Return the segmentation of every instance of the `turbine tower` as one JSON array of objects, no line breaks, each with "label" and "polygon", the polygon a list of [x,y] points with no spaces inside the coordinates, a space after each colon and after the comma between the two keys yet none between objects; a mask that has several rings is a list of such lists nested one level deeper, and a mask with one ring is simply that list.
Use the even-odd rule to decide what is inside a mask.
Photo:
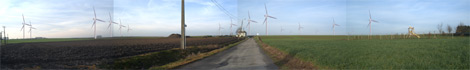
[{"label": "turbine tower", "polygon": [[123,37],[122,32],[122,27],[127,27],[123,25],[122,24],[121,20],[120,18],[119,29],[121,37]]},{"label": "turbine tower", "polygon": [[334,36],[335,34],[335,26],[341,26],[338,24],[336,24],[334,18],[333,19],[333,27],[332,25],[333,32]]},{"label": "turbine tower", "polygon": [[105,22],[105,21],[98,19],[97,20],[95,9],[93,6],[94,15],[92,27],[94,30],[94,39],[97,39],[96,34],[96,21]]},{"label": "turbine tower", "polygon": [[[301,34],[301,29],[302,29],[304,28],[300,25],[300,21],[298,24],[299,24],[298,31],[299,29],[299,34]],[[282,29],[282,28],[281,27],[281,29]]]},{"label": "turbine tower", "polygon": [[29,25],[30,27],[29,33],[30,31],[30,38],[32,39],[33,38],[32,35],[32,29],[37,29],[33,27],[31,22],[31,20]]},{"label": "turbine tower", "polygon": [[268,13],[267,8],[265,3],[264,6],[265,4],[265,8],[266,14],[264,15],[265,19],[263,23],[264,24],[265,22],[266,26],[266,35],[268,35],[268,25],[267,27],[268,24],[267,19],[269,18],[267,17],[274,19],[278,19],[272,16],[268,15]]},{"label": "turbine tower", "polygon": [[252,20],[251,21],[250,12],[248,10],[248,24],[247,22],[248,31],[247,36],[249,32],[250,34],[251,30],[251,26],[250,22],[257,23],[256,21]]},{"label": "turbine tower", "polygon": [[232,26],[237,26],[237,25],[232,23],[232,19],[231,18],[230,29],[230,35],[234,34],[233,33],[232,30]]},{"label": "turbine tower", "polygon": [[368,26],[370,30],[368,38],[370,39],[371,37],[370,38],[371,34],[371,23],[374,22],[378,23],[378,21],[371,19],[371,14],[369,9],[369,13],[370,19],[369,17],[369,22]]}]

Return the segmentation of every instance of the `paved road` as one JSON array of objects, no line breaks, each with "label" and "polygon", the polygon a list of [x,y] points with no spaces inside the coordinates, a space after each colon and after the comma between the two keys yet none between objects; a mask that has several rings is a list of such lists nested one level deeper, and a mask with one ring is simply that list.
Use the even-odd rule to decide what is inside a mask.
[{"label": "paved road", "polygon": [[246,41],[238,45],[216,54],[203,59],[186,65],[179,68],[179,69],[188,70],[277,70],[278,68],[273,62],[263,51],[257,44],[253,38],[251,38]]}]

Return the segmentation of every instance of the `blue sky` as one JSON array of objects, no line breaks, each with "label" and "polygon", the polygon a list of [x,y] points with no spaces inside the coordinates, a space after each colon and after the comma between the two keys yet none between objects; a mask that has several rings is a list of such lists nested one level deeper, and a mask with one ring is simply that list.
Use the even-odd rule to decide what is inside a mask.
[{"label": "blue sky", "polygon": [[[369,17],[368,12],[370,10],[373,18],[381,23],[372,23],[373,34],[385,34],[406,33],[408,26],[414,26],[417,33],[425,33],[437,30],[437,24],[443,23],[455,27],[461,22],[466,24],[470,23],[470,0],[217,0],[219,4],[231,14],[237,17],[233,19],[233,23],[240,25],[242,19],[246,19],[249,11],[252,19],[259,23],[251,23],[251,34],[259,33],[261,35],[265,35],[265,25],[262,24],[265,12],[264,7],[265,3],[270,15],[279,19],[268,19],[269,35],[333,35],[332,29],[333,17],[337,24],[342,25],[335,27],[336,35],[359,34],[368,34],[369,30],[367,26]],[[0,0],[0,26],[6,26],[7,33],[13,38],[22,38],[22,33],[20,31],[22,20],[21,14],[24,14],[26,22],[31,21],[36,30],[33,30],[33,37],[63,38],[76,37],[93,37],[93,30],[91,29],[93,14],[93,6],[96,8],[97,18],[104,20],[109,21],[109,13],[113,14],[113,20],[118,23],[121,18],[122,24],[130,26],[132,30],[128,33],[124,27],[122,34],[125,36],[166,36],[173,33],[180,33],[180,22],[181,0]],[[218,35],[218,23],[223,27],[222,34],[230,34],[230,18],[223,12],[210,0],[186,0],[186,13],[187,35]],[[97,34],[109,37],[110,33],[107,29],[108,22],[97,22]],[[114,27],[114,36],[120,36],[117,24]],[[298,30],[299,23],[305,28]],[[234,33],[238,26],[232,28]],[[286,30],[281,32],[281,27]],[[26,37],[29,37],[29,33],[26,33]],[[246,20],[244,26],[246,26]]]}]

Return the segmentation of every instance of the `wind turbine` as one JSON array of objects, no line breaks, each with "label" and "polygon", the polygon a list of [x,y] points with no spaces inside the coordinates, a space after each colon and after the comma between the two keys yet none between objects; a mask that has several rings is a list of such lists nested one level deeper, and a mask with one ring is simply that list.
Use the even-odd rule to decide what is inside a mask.
[{"label": "wind turbine", "polygon": [[127,27],[123,25],[122,24],[121,19],[120,18],[119,29],[121,37],[123,37],[122,33],[122,29],[121,31],[122,27]]},{"label": "wind turbine", "polygon": [[119,24],[115,22],[111,19],[113,19],[110,12],[109,13],[110,19],[108,27],[109,30],[110,28],[110,33],[112,38],[113,36],[113,24]]},{"label": "wind turbine", "polygon": [[127,31],[128,33],[131,29],[132,30],[128,24],[127,29],[128,27]]},{"label": "wind turbine", "polygon": [[281,28],[281,32],[285,31],[284,30],[282,25]]},{"label": "wind turbine", "polygon": [[96,34],[96,21],[105,22],[105,21],[98,19],[97,20],[95,9],[93,6],[94,16],[93,21],[92,28],[94,28],[94,39],[97,39]]},{"label": "wind turbine", "polygon": [[370,19],[369,17],[369,22],[368,26],[370,30],[368,38],[370,39],[371,33],[371,23],[374,22],[378,23],[378,21],[371,19],[371,14],[369,9],[369,13]]},{"label": "wind turbine", "polygon": [[304,28],[300,25],[300,21],[298,24],[299,24],[298,31],[299,29],[299,34],[301,34],[301,29],[302,29]]},{"label": "wind turbine", "polygon": [[30,27],[29,33],[30,31],[30,37],[32,40],[32,29],[37,29],[33,27],[31,22],[31,20],[29,25]]},{"label": "wind turbine", "polygon": [[20,31],[23,31],[23,40],[25,37],[25,25],[29,25],[25,22],[24,15],[22,13],[23,20],[22,27]]},{"label": "wind turbine", "polygon": [[251,30],[251,27],[250,22],[257,23],[256,21],[252,20],[251,19],[249,11],[248,12],[248,24],[247,22],[248,31],[247,36],[249,32],[250,34]]},{"label": "wind turbine", "polygon": [[334,18],[333,19],[333,26],[332,27],[334,35],[335,35],[335,26],[341,26],[338,24],[336,24]]},{"label": "wind turbine", "polygon": [[233,33],[232,30],[232,26],[237,26],[237,25],[232,23],[232,19],[231,18],[230,29],[230,35],[234,34]]},{"label": "wind turbine", "polygon": [[265,19],[263,23],[264,24],[265,22],[266,26],[266,35],[268,35],[268,25],[267,27],[268,23],[267,25],[268,22],[267,21],[268,17],[274,19],[278,19],[272,16],[268,15],[268,13],[267,8],[265,3],[264,6],[265,4],[265,8],[266,14],[264,15]]},{"label": "wind turbine", "polygon": [[220,24],[219,22],[219,30],[218,28],[219,32],[219,35],[221,35],[221,29],[223,29]]}]

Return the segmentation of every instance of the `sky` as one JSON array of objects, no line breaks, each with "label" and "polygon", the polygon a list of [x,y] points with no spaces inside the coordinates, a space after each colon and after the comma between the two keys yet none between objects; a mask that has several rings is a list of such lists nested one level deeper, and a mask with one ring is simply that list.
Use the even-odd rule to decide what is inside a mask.
[{"label": "sky", "polygon": [[[236,28],[240,27],[243,19],[244,23],[243,26],[244,30],[249,31],[249,35],[266,35],[266,25],[262,23],[266,14],[265,5],[269,15],[278,18],[274,19],[268,18],[268,35],[333,35],[333,20],[340,25],[334,28],[336,35],[365,35],[369,34],[369,9],[371,14],[372,19],[376,20],[380,23],[372,23],[372,34],[377,35],[387,34],[406,33],[409,26],[414,26],[417,33],[425,33],[437,31],[437,25],[442,23],[445,25],[444,30],[449,25],[455,28],[461,21],[468,26],[470,22],[470,0],[213,0],[185,0],[185,19],[187,35],[193,36],[210,35],[219,35],[219,23],[222,28],[220,32],[224,35],[228,35],[235,32]],[[93,31],[92,27],[94,14],[93,7],[95,7],[96,14],[98,19],[104,20],[107,22],[97,22],[97,35],[101,35],[105,37],[136,36],[167,36],[173,33],[180,33],[181,17],[181,0],[0,0],[0,26],[6,26],[6,31],[10,38],[17,39],[23,38],[23,33],[21,29],[23,21],[22,14],[24,14],[25,21],[29,24],[30,20],[35,29],[31,31],[33,37],[60,38],[93,37]],[[110,18],[110,13],[113,21],[126,26],[119,30],[118,25],[113,25],[113,29],[108,29]],[[248,11],[250,12],[251,20],[257,21],[257,23],[250,23],[250,31],[247,27]],[[27,25],[25,37],[30,38],[29,27]],[[231,23],[238,25],[230,28]],[[303,28],[299,31],[299,23]],[[128,27],[133,30],[127,31]]]}]

